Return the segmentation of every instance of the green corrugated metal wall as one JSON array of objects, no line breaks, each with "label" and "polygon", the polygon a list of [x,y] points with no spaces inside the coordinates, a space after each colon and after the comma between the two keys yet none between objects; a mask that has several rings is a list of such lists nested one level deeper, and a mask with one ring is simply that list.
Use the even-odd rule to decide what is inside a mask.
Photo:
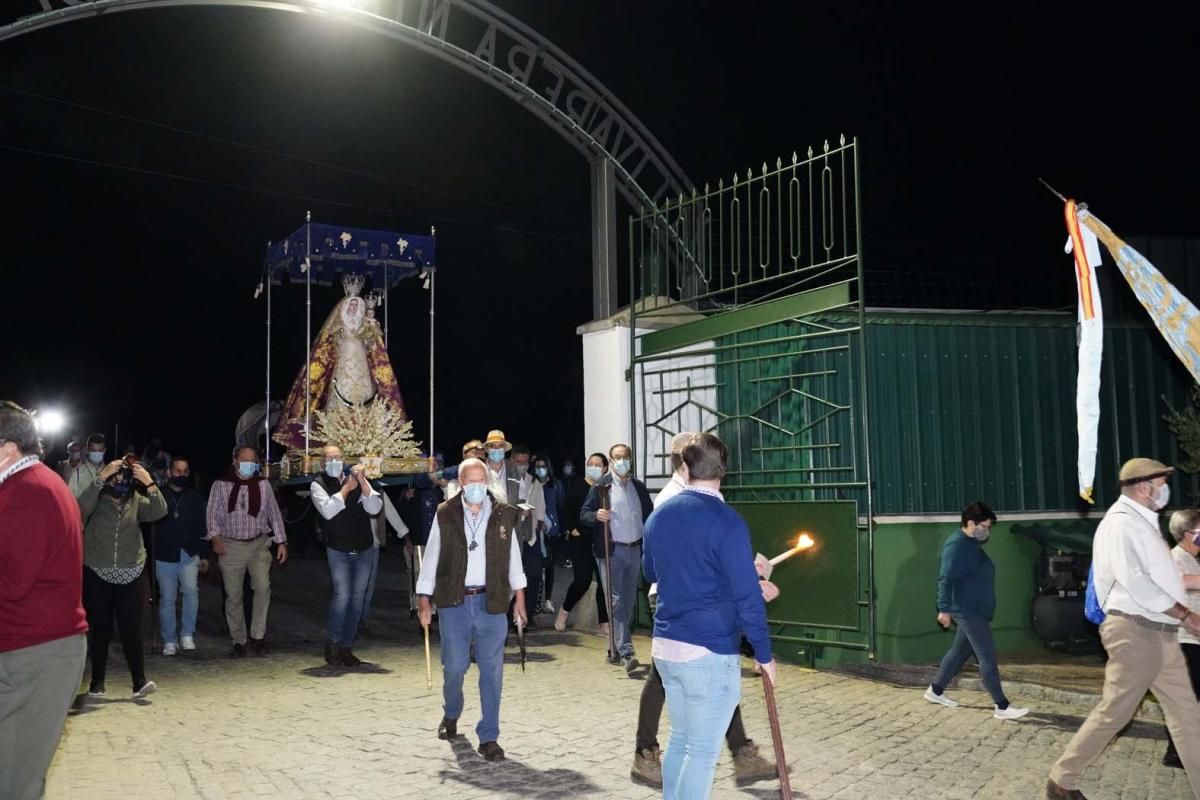
[{"label": "green corrugated metal wall", "polygon": [[[980,497],[1001,511],[1067,510],[1085,507],[1077,496],[1075,391],[1076,377],[1076,331],[1073,318],[1065,315],[1013,314],[942,315],[934,314],[870,314],[867,325],[869,416],[875,515],[955,513],[967,502]],[[1139,454],[1174,463],[1180,452],[1163,419],[1165,397],[1176,407],[1186,404],[1191,384],[1189,376],[1151,325],[1111,324],[1106,328],[1096,482],[1096,507],[1102,509],[1115,499],[1114,477],[1121,461]]]},{"label": "green corrugated metal wall", "polygon": [[[1076,378],[1076,328],[1073,316],[1063,314],[868,312],[866,329],[868,418],[874,515],[957,513],[969,501],[982,498],[999,511],[1059,511],[1086,508],[1077,496],[1075,388]],[[1176,407],[1186,406],[1192,381],[1154,328],[1149,324],[1114,323],[1106,326],[1095,508],[1102,509],[1115,499],[1114,477],[1121,461],[1139,454],[1175,463],[1181,454],[1162,417],[1166,409],[1163,396]],[[719,365],[719,407],[728,412],[740,398],[741,409],[758,408],[763,401],[764,374],[827,370],[839,371],[838,377],[815,377],[823,395],[855,406],[858,401],[841,364],[858,357],[852,350],[803,356],[830,344],[817,338],[783,344],[750,345],[740,356],[778,353],[780,360],[757,360],[746,366]],[[833,451],[814,451],[810,463],[775,464],[778,456],[767,457],[761,466],[779,471],[763,483],[792,483],[804,469],[848,462]],[[719,340],[719,344],[767,342],[794,334],[794,323],[780,323]],[[774,423],[795,429],[807,411],[792,402],[764,411]],[[861,499],[859,491],[840,489],[804,493],[784,492],[788,499]],[[849,443],[855,411],[830,420],[829,439]],[[729,439],[735,431],[724,426],[720,433]],[[855,348],[864,339],[852,337]]]}]

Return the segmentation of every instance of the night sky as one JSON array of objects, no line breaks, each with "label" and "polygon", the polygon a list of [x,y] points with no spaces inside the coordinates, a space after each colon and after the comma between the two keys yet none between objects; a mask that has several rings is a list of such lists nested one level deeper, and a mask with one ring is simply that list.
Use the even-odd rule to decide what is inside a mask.
[{"label": "night sky", "polygon": [[[250,9],[179,8],[126,13],[64,25],[0,43],[0,160],[7,198],[3,229],[0,396],[69,412],[72,432],[121,430],[122,443],[158,434],[172,453],[187,453],[207,472],[225,464],[237,416],[264,395],[264,302],[252,298],[266,243],[300,227],[306,210],[325,223],[419,233],[438,226],[437,448],[456,455],[461,442],[495,427],[559,459],[583,448],[581,345],[574,329],[592,315],[587,162],[551,129],[490,86],[443,62],[392,40],[309,16]],[[847,134],[861,139],[867,300],[881,306],[1074,308],[1074,291],[1059,204],[1034,180],[1038,176],[1084,201],[1120,234],[1196,235],[1195,27],[1130,6],[1114,17],[1083,4],[1052,12],[1045,3],[987,8],[902,4],[525,2],[499,3],[573,56],[636,114],[697,185]],[[391,356],[420,440],[426,439],[428,415],[428,294],[412,281],[391,294]],[[273,394],[282,398],[305,356],[303,289],[285,285],[275,293]],[[342,294],[332,288],[314,290],[314,329]]]}]

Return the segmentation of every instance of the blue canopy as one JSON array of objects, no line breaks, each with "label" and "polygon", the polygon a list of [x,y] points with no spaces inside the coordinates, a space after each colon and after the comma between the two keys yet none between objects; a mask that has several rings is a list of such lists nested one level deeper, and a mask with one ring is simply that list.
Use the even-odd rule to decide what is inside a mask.
[{"label": "blue canopy", "polygon": [[313,282],[322,285],[332,285],[340,282],[344,273],[362,274],[369,277],[371,288],[382,289],[386,282],[389,287],[424,270],[436,270],[435,239],[432,235],[416,235],[312,223],[302,226],[283,240],[274,243],[267,249],[266,264],[272,281],[278,285],[285,272],[294,280],[303,280],[305,276],[301,269],[307,255],[306,242],[311,234],[312,252],[310,257]]}]

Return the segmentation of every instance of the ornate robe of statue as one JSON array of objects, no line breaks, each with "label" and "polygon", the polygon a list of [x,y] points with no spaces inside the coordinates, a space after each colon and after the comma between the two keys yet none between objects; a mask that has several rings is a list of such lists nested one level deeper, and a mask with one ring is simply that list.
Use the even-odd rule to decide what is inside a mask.
[{"label": "ornate robe of statue", "polygon": [[[373,303],[359,296],[362,286],[361,276],[348,276],[343,282],[347,293],[330,314],[313,343],[309,373],[311,410],[326,409],[349,405],[363,405],[378,396],[404,412],[404,405],[384,342],[382,331],[373,313]],[[303,449],[305,444],[305,369],[301,366],[272,437],[290,449]],[[311,445],[316,447],[323,444],[313,437]]]}]

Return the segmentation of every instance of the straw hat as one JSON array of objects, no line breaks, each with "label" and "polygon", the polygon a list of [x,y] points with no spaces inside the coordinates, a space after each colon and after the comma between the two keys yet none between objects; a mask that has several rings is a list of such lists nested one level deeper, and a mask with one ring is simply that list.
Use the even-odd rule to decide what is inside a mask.
[{"label": "straw hat", "polygon": [[1118,477],[1120,484],[1125,485],[1167,476],[1173,473],[1175,469],[1156,460],[1145,458],[1134,458],[1125,462],[1120,469]]},{"label": "straw hat", "polygon": [[505,451],[511,450],[512,446],[506,439],[503,431],[498,429],[489,431],[483,447],[498,443],[502,444]]},{"label": "straw hat", "polygon": [[477,439],[472,439],[465,443],[462,448],[462,454],[464,455],[469,451],[476,449],[484,449],[483,443]]}]

